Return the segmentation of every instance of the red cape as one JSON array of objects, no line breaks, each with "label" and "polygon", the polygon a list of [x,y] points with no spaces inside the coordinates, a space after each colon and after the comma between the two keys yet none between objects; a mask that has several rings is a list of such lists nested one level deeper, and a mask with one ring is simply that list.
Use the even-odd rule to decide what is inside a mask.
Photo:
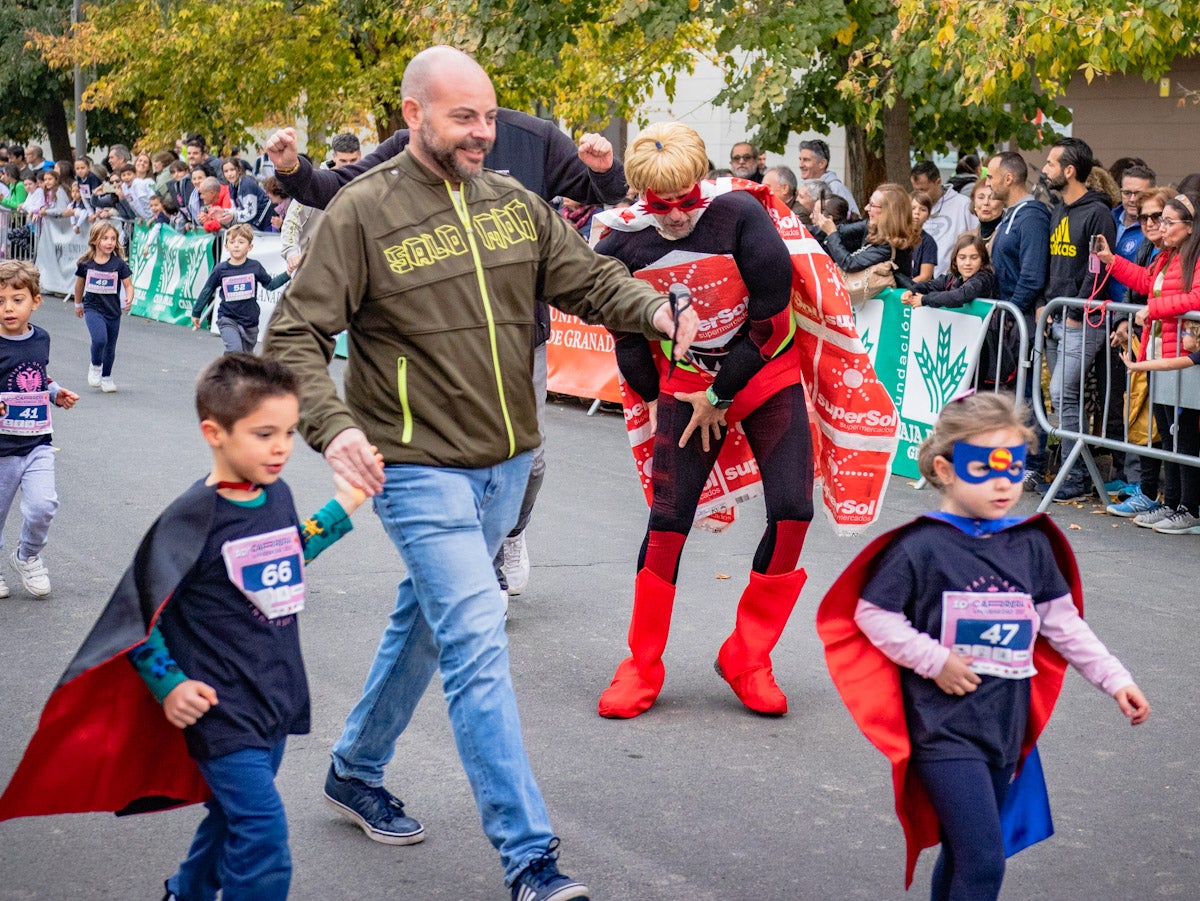
[{"label": "red cape", "polygon": [[10,783],[0,800],[0,821],[23,816],[108,811],[124,814],[154,811],[205,801],[212,796],[185,744],[182,731],[168,723],[161,708],[125,654],[145,640],[157,616],[201,553],[211,524],[216,490],[199,482],[177,499],[150,528],[109,602],[47,702],[36,731]]},{"label": "red cape", "polygon": [[[870,543],[836,580],[818,607],[817,629],[825,648],[827,665],[838,691],[864,734],[892,763],[896,812],[905,834],[907,853],[905,887],[910,887],[920,850],[940,842],[938,820],[920,781],[907,770],[911,751],[900,685],[900,668],[879,651],[856,626],[854,613],[875,561],[886,547],[924,518],[884,534]],[[1067,663],[1040,635],[1034,646],[1034,663],[1038,674],[1031,678],[1030,710],[1022,746],[1022,763],[1033,747],[1050,716],[1058,699]],[[1046,515],[1038,514],[1028,520],[1046,533],[1081,617],[1083,613],[1081,582],[1074,554],[1065,536]]]}]

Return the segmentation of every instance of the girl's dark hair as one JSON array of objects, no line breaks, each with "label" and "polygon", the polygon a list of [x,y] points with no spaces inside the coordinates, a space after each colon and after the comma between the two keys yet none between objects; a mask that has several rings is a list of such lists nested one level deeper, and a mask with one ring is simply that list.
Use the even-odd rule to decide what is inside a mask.
[{"label": "girl's dark hair", "polygon": [[840,196],[832,194],[820,201],[822,212],[833,220],[835,224],[840,225],[847,221],[849,214],[849,204],[847,200]]},{"label": "girl's dark hair", "polygon": [[200,421],[212,420],[226,431],[231,431],[236,423],[252,413],[265,399],[286,396],[299,396],[299,382],[294,372],[279,361],[246,353],[233,353],[217,358],[202,371],[196,385],[196,409]]},{"label": "girl's dark hair", "polygon": [[1183,178],[1179,183],[1177,187],[1178,193],[1189,194],[1193,194],[1200,193],[1200,173],[1191,173]]},{"label": "girl's dark hair", "polygon": [[956,241],[950,256],[950,270],[961,279],[962,276],[957,267],[957,255],[959,251],[968,246],[974,247],[979,254],[981,260],[980,271],[991,271],[990,257],[985,241],[976,234],[969,231],[960,235]]}]

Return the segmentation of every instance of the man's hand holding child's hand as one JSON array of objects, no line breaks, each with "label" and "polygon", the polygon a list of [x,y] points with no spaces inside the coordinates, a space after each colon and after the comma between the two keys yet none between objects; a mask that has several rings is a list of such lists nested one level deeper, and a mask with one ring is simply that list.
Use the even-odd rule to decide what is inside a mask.
[{"label": "man's hand holding child's hand", "polygon": [[[367,500],[367,493],[361,488],[353,484],[334,471],[333,476],[335,487],[335,498],[345,511],[348,516],[353,515],[359,506]],[[380,467],[384,464],[382,456],[373,445],[371,449]]]}]

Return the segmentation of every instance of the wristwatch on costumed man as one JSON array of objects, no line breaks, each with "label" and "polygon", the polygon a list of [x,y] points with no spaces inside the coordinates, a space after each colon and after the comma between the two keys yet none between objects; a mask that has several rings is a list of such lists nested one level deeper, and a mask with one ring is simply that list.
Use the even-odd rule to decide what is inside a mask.
[{"label": "wristwatch on costumed man", "polygon": [[708,401],[714,408],[721,410],[727,409],[733,404],[733,399],[723,399],[719,398],[711,385],[707,387],[705,394]]}]

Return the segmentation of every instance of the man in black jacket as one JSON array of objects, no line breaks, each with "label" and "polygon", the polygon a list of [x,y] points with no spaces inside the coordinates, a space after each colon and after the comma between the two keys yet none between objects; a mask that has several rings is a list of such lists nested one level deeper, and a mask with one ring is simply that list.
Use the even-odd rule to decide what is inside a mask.
[{"label": "man in black jacket", "polygon": [[[495,143],[484,159],[484,167],[515,177],[526,189],[548,201],[560,196],[586,204],[613,204],[627,192],[623,166],[614,159],[612,144],[600,134],[584,134],[578,147],[554,123],[502,107],[497,111]],[[331,169],[317,169],[298,153],[295,129],[287,128],[274,133],[264,146],[282,185],[297,202],[323,210],[343,185],[403,151],[409,143],[409,130],[398,130],[358,163]],[[551,330],[548,306],[538,301],[533,376],[538,402],[538,421],[543,443],[538,447],[518,520],[496,559],[497,580],[510,595],[520,595],[529,580],[529,560],[524,536],[544,475],[544,411],[547,389],[546,343]]]},{"label": "man in black jacket", "polygon": [[[1047,301],[1059,297],[1108,299],[1107,286],[1101,274],[1089,272],[1088,257],[1091,237],[1101,233],[1112,247],[1116,230],[1108,196],[1087,188],[1086,181],[1095,164],[1090,146],[1079,138],[1063,138],[1052,146],[1042,172],[1047,187],[1061,195],[1061,201],[1051,214],[1049,265],[1045,297]],[[1107,316],[1097,324],[1085,322],[1080,308],[1069,308],[1060,321],[1053,323],[1046,341],[1046,357],[1051,373],[1050,394],[1062,430],[1083,434],[1081,388],[1084,372],[1092,366],[1101,348],[1108,345]],[[1073,500],[1090,494],[1082,467],[1076,464],[1058,489],[1054,499],[1061,501]],[[1074,438],[1061,438],[1063,462],[1074,446]]]}]

